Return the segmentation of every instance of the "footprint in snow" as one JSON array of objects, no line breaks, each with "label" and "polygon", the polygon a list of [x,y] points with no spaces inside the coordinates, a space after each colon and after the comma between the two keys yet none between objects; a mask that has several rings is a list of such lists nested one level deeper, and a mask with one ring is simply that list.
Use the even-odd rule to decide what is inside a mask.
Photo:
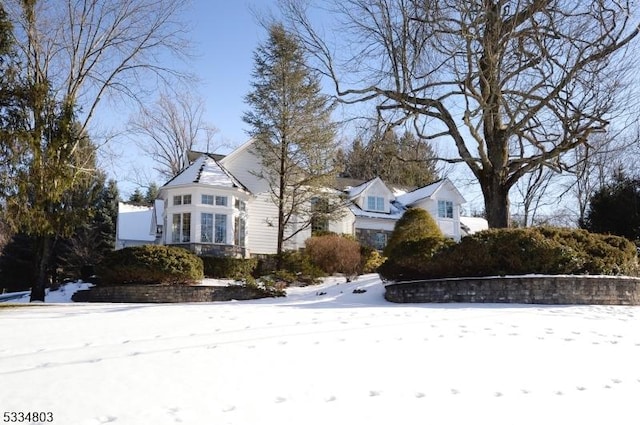
[{"label": "footprint in snow", "polygon": [[503,393],[499,392],[495,392],[494,395],[496,397],[502,397],[503,395]]},{"label": "footprint in snow", "polygon": [[616,384],[621,384],[622,382],[622,380],[618,379],[611,379],[612,382]]},{"label": "footprint in snow", "polygon": [[325,402],[332,402],[336,400],[336,397],[332,395],[333,396],[330,396],[326,398],[325,397]]},{"label": "footprint in snow", "polygon": [[101,416],[97,418],[96,418],[99,422],[99,423],[103,424],[115,422],[117,419],[117,417],[111,416]]},{"label": "footprint in snow", "polygon": [[579,386],[575,388],[579,391],[585,391],[586,389],[586,387],[580,386]]},{"label": "footprint in snow", "polygon": [[275,398],[275,403],[282,403],[286,401],[287,401],[287,399],[283,397],[279,397],[281,396]]},{"label": "footprint in snow", "polygon": [[455,389],[451,389],[450,391],[452,395],[458,395],[460,393],[459,390],[458,390],[454,388]]},{"label": "footprint in snow", "polygon": [[415,398],[424,398],[425,396],[425,394],[421,392],[418,392],[414,394]]},{"label": "footprint in snow", "polygon": [[381,395],[380,391],[372,390],[368,392],[370,397],[376,397]]},{"label": "footprint in snow", "polygon": [[225,413],[231,412],[235,410],[236,408],[235,406],[231,405],[225,407],[221,410]]}]

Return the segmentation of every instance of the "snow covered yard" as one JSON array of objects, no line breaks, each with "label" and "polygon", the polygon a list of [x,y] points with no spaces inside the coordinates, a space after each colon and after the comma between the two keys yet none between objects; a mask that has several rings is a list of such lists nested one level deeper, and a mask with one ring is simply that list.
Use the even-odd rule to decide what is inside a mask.
[{"label": "snow covered yard", "polygon": [[[52,411],[54,424],[310,424],[639,424],[637,401],[640,397],[640,307],[443,304],[392,304],[384,301],[382,285],[376,275],[368,275],[348,284],[330,281],[320,286],[290,289],[288,298],[224,303],[175,305],[65,304],[0,309],[0,411],[5,412]],[[352,293],[355,288],[367,289],[365,293]]]}]

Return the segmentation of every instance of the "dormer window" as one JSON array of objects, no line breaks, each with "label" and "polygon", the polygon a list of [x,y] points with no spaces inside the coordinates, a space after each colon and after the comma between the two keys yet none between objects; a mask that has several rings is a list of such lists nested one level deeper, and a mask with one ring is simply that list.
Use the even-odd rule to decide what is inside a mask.
[{"label": "dormer window", "polygon": [[453,202],[449,201],[444,201],[440,200],[439,202],[438,200],[438,217],[441,218],[453,218]]},{"label": "dormer window", "polygon": [[381,212],[385,211],[384,202],[384,198],[382,197],[372,196],[368,196],[367,199],[367,210],[372,211],[381,211]]}]

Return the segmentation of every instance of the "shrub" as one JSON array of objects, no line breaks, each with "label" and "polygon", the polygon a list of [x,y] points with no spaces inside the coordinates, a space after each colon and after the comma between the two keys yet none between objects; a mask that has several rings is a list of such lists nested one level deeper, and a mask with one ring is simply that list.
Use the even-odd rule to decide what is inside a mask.
[{"label": "shrub", "polygon": [[276,255],[269,255],[259,259],[257,267],[254,272],[254,276],[260,278],[268,278],[280,282],[284,282],[288,285],[295,284],[312,284],[317,283],[319,278],[327,274],[314,264],[311,261],[304,251],[285,251],[282,255],[282,265],[280,270],[277,269],[277,259]]},{"label": "shrub", "polygon": [[[404,280],[421,278],[464,277],[535,274],[637,274],[637,263],[635,246],[630,242],[615,236],[592,234],[579,229],[539,228],[528,228],[524,229],[489,229],[464,238],[457,244],[437,250],[429,258],[429,247],[405,245],[405,254],[400,253],[392,263],[383,265],[381,272],[386,279]],[[420,254],[411,254],[411,250],[420,251]],[[406,255],[408,259],[403,260],[402,255]]]},{"label": "shrub", "polygon": [[245,279],[253,274],[259,261],[255,258],[247,259],[224,257],[217,257],[203,256],[201,257],[204,267],[204,276],[211,278],[225,278],[239,280]]},{"label": "shrub", "polygon": [[336,235],[326,235],[324,236],[315,236],[310,238],[305,241],[305,252],[314,264],[328,274],[338,273],[342,273],[348,276],[355,276],[359,273],[361,259],[360,250],[360,244],[352,239]]},{"label": "shrub", "polygon": [[430,262],[433,256],[455,244],[452,239],[441,237],[429,237],[418,240],[400,242],[393,251],[393,256],[388,258],[377,270],[383,278],[390,280],[408,280],[420,277],[426,264]]},{"label": "shrub", "polygon": [[386,257],[382,256],[379,251],[374,248],[365,245],[361,245],[360,250],[361,260],[359,270],[360,274],[368,273],[372,273],[377,272],[379,267],[386,261]]},{"label": "shrub", "polygon": [[108,253],[97,268],[100,284],[110,285],[121,284],[191,284],[203,278],[203,261],[195,255],[181,248],[156,245],[146,245],[126,248]]},{"label": "shrub", "polygon": [[423,209],[419,208],[414,208],[406,211],[403,215],[397,222],[386,246],[384,250],[384,255],[390,257],[394,257],[394,251],[399,244],[408,241],[415,241],[427,238],[444,238],[443,234],[435,221],[429,213]]}]

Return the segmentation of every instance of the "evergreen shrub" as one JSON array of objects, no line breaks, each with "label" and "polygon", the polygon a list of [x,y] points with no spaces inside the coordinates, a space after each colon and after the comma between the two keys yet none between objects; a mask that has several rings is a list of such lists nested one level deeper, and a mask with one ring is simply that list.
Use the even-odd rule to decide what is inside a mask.
[{"label": "evergreen shrub", "polygon": [[240,258],[222,257],[201,256],[204,267],[204,273],[205,277],[212,278],[228,279],[243,280],[253,275],[258,263],[257,258],[244,259]]},{"label": "evergreen shrub", "polygon": [[369,246],[361,245],[360,250],[361,259],[360,266],[360,273],[373,273],[377,272],[379,267],[384,263],[386,259],[379,251],[374,248]]},{"label": "evergreen shrub", "polygon": [[411,208],[406,211],[401,218],[397,221],[393,231],[384,250],[384,255],[388,257],[395,257],[394,250],[401,244],[408,241],[416,241],[429,238],[444,238],[442,232],[433,218],[426,210],[419,208]]},{"label": "evergreen shrub", "polygon": [[258,264],[254,274],[255,277],[265,279],[272,279],[280,282],[284,282],[287,286],[293,284],[301,284],[305,285],[317,283],[319,278],[326,276],[325,272],[315,265],[304,251],[286,251],[282,253],[281,267],[278,271],[277,262],[277,255],[272,255],[264,256],[258,260]]},{"label": "evergreen shrub", "polygon": [[305,252],[314,264],[328,274],[338,273],[342,273],[349,277],[356,276],[360,270],[361,263],[360,244],[351,238],[343,237],[339,235],[330,235],[314,236],[305,241]]},{"label": "evergreen shrub", "polygon": [[[581,274],[636,275],[638,270],[636,249],[633,243],[621,237],[590,233],[580,229],[567,229],[547,227],[539,228],[509,229],[489,229],[464,238],[460,242],[436,251],[430,258],[428,250],[424,255],[424,261],[417,261],[404,264],[400,252],[391,265],[383,265],[381,273],[385,279],[396,280],[424,279],[450,277],[469,277],[538,274]],[[414,249],[423,251],[423,248],[407,246],[408,254]]]},{"label": "evergreen shrub", "polygon": [[204,278],[203,269],[203,263],[200,258],[184,249],[170,246],[152,245],[130,247],[108,253],[98,266],[97,271],[99,279],[99,284],[107,285],[128,284],[192,284]]},{"label": "evergreen shrub", "polygon": [[437,253],[448,248],[455,243],[451,238],[437,237],[428,237],[418,240],[413,240],[403,241],[397,244],[393,250],[391,255],[377,270],[384,279],[393,280],[408,280],[417,278],[421,276],[424,265],[431,261],[432,257]]}]

